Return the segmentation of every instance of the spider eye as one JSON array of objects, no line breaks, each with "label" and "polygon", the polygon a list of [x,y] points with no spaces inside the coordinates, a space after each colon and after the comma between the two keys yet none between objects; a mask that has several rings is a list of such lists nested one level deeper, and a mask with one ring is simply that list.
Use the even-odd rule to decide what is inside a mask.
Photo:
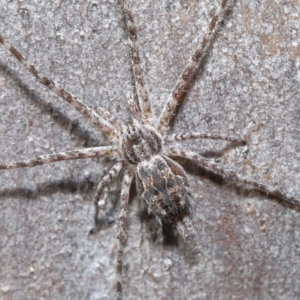
[{"label": "spider eye", "polygon": [[159,195],[159,191],[155,188],[153,188],[153,192],[154,196],[158,196]]},{"label": "spider eye", "polygon": [[136,127],[129,127],[127,130],[127,134],[131,136],[134,135],[138,134],[139,132],[138,128]]},{"label": "spider eye", "polygon": [[129,127],[126,132],[127,132],[127,136],[128,140],[130,140],[132,143],[137,144],[141,142],[141,132],[139,128],[134,126],[130,127]]}]

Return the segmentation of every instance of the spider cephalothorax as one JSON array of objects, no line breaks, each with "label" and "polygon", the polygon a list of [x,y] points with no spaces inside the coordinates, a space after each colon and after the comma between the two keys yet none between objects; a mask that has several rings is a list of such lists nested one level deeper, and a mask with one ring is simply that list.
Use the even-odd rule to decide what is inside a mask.
[{"label": "spider cephalothorax", "polygon": [[148,125],[142,125],[135,119],[132,125],[128,125],[126,130],[122,137],[121,144],[121,150],[124,160],[131,164],[137,164],[144,160],[149,160],[153,155],[157,154],[162,150],[163,144],[161,135],[152,127]]}]

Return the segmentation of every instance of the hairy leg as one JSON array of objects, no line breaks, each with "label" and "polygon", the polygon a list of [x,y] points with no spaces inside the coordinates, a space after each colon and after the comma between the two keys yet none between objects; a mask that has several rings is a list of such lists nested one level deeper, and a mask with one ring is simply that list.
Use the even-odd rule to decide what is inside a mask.
[{"label": "hairy leg", "polygon": [[129,108],[132,113],[134,117],[142,123],[143,123],[143,117],[136,104],[134,100],[134,97],[132,92],[129,92],[128,95],[128,102]]},{"label": "hairy leg", "polygon": [[32,159],[9,163],[4,163],[0,164],[0,170],[5,169],[9,169],[29,167],[33,167],[37,165],[41,165],[58,161],[78,159],[97,157],[103,157],[107,156],[116,157],[121,156],[117,148],[118,147],[110,146],[106,146],[104,147],[98,147],[88,148],[70,151],[47,155],[42,155]]},{"label": "hairy leg", "polygon": [[175,157],[173,156],[182,157],[191,160],[197,163],[206,169],[213,171],[217,173],[226,177],[236,183],[241,183],[249,185],[263,192],[267,195],[274,196],[279,198],[290,204],[300,207],[300,201],[293,197],[289,197],[285,194],[276,188],[272,188],[262,183],[244,178],[235,174],[235,172],[229,169],[227,169],[220,165],[208,159],[207,159],[200,155],[191,151],[187,151],[176,147],[171,147],[173,148],[168,149],[166,155]]},{"label": "hairy leg", "polygon": [[169,135],[165,137],[164,142],[169,143],[173,142],[186,140],[191,139],[195,139],[199,138],[204,139],[214,139],[223,140],[235,143],[242,145],[245,145],[247,142],[244,140],[233,138],[227,137],[229,136],[219,135],[210,134],[195,132],[191,132],[189,133],[182,133]]},{"label": "hairy leg", "polygon": [[169,96],[160,116],[158,122],[156,126],[158,131],[162,134],[165,130],[174,114],[176,108],[179,103],[183,98],[183,94],[188,90],[188,86],[192,77],[199,66],[203,62],[209,51],[208,51],[211,46],[217,31],[226,14],[228,6],[227,4],[227,0],[222,0],[219,8],[216,14],[212,18],[207,31],[201,43],[194,53],[193,53],[183,71],[179,77],[174,88]]},{"label": "hairy leg", "polygon": [[100,208],[98,204],[99,201],[103,190],[111,181],[114,178],[119,174],[124,165],[124,161],[120,161],[122,162],[117,162],[105,175],[102,179],[97,188],[94,201],[95,211],[95,217],[94,217],[96,232],[98,227],[98,220]]},{"label": "hairy leg", "polygon": [[130,7],[127,0],[122,0],[123,7],[126,19],[126,23],[128,34],[128,42],[130,47],[132,59],[132,66],[135,79],[136,87],[139,103],[140,108],[143,118],[150,123],[151,123],[152,114],[151,105],[147,92],[143,76],[143,72],[141,67],[140,62],[139,54],[137,44],[137,30],[132,14]]},{"label": "hairy leg", "polygon": [[30,65],[28,61],[11,45],[0,35],[0,41],[11,54],[41,83],[46,86],[68,102],[79,112],[88,119],[92,122],[97,125],[104,134],[118,143],[118,134],[115,130],[113,126],[107,121],[106,113],[111,114],[102,108],[102,111],[98,111],[101,116],[99,116],[96,112],[65,90],[52,80],[38,73],[34,66]]},{"label": "hairy leg", "polygon": [[117,258],[117,274],[118,278],[117,285],[117,298],[118,300],[122,300],[122,276],[123,260],[124,244],[125,246],[126,237],[127,217],[128,211],[129,193],[131,184],[134,176],[131,170],[127,170],[124,175],[123,182],[122,180],[121,195],[121,209],[119,217],[120,224],[119,225],[119,230],[117,238],[119,242],[119,246]]},{"label": "hairy leg", "polygon": [[118,135],[116,136],[120,136],[124,133],[123,132],[121,125],[118,122],[115,116],[103,108],[102,107],[98,107],[94,109],[99,115],[103,116],[113,125],[115,133]]}]

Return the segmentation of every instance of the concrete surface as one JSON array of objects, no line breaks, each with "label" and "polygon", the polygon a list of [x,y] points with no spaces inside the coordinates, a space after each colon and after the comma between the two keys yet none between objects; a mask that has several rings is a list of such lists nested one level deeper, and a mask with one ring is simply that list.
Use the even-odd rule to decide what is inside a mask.
[{"label": "concrete surface", "polygon": [[[194,221],[198,243],[197,249],[192,250],[172,235],[172,229],[165,225],[163,232],[153,219],[147,217],[133,188],[130,207],[128,239],[124,260],[124,299],[300,299],[300,211],[246,188],[235,187],[181,159],[188,173],[195,194]],[[239,174],[279,188],[300,200],[300,84],[300,0],[263,0],[258,1],[238,1],[218,35],[203,71],[196,79],[171,128],[171,132],[199,131],[242,136],[249,142],[249,153],[244,153],[245,147],[226,148],[227,143],[212,141],[194,141],[185,143],[186,147],[213,158],[223,153],[219,161]],[[88,160],[61,162],[29,169],[1,171],[0,212],[0,299],[38,299],[115,299],[116,262],[120,177],[105,192],[107,218],[116,221],[104,228],[95,237],[88,234],[93,225],[93,210],[92,201],[97,183],[111,165],[110,160]],[[130,115],[126,105],[126,95],[132,84],[129,50],[119,1],[4,1],[0,2],[1,33],[40,71],[54,80],[92,107],[102,105],[126,123]],[[71,149],[108,144],[107,139],[92,125],[50,91],[40,85],[2,46],[0,52],[0,161],[13,161]],[[139,47],[147,84],[154,110],[157,115],[192,51],[201,40],[218,2],[209,0],[153,1],[130,1],[138,28]]]}]

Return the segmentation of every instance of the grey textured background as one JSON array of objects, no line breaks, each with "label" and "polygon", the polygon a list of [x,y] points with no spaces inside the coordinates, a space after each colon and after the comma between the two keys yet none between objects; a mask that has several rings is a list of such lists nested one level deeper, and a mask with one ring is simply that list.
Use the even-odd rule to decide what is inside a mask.
[{"label": "grey textured background", "polygon": [[[180,241],[173,238],[168,227],[162,232],[153,219],[146,217],[133,188],[130,207],[128,240],[124,260],[124,299],[300,299],[300,211],[282,204],[257,193],[228,184],[184,161],[180,161],[188,169],[190,181],[195,193],[194,222],[199,247],[192,251]],[[211,141],[193,141],[184,145],[211,158],[221,152],[220,162],[240,174],[280,188],[300,200],[300,99],[299,94],[300,70],[300,0],[263,0],[259,1],[237,1],[232,13],[219,33],[202,74],[198,76],[171,129],[172,132],[195,131],[244,136],[249,143],[249,153],[245,156],[243,147],[225,149],[227,143]],[[29,169],[1,171],[0,212],[0,299],[115,299],[117,221],[102,229],[96,237],[87,235],[93,224],[93,208],[91,204],[97,183],[111,165],[109,160],[93,160],[61,162]],[[132,86],[129,52],[119,1],[35,1],[0,1],[0,32],[44,74],[52,78],[93,108],[100,104],[126,123],[130,115],[126,106],[126,94]],[[50,91],[38,84],[2,46],[0,50],[0,98],[1,104],[0,135],[0,161],[14,161],[39,155],[89,146],[104,145],[109,143],[97,129]],[[138,27],[139,47],[147,84],[155,112],[159,113],[166,98],[192,51],[201,40],[218,1],[203,0],[149,1],[139,0],[132,3],[134,16]],[[120,178],[105,191],[108,216],[118,219]]]}]

